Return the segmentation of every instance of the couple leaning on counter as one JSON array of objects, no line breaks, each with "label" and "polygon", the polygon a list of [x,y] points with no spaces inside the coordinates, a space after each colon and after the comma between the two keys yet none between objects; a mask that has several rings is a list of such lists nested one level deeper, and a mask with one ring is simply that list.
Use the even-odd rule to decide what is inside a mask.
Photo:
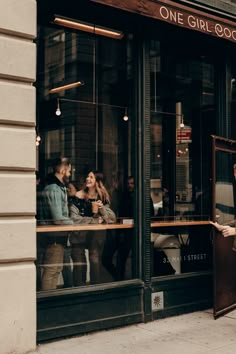
[{"label": "couple leaning on counter", "polygon": [[[67,184],[71,174],[71,162],[66,158],[60,158],[55,160],[53,167],[53,174],[50,178],[45,188],[41,191],[38,200],[37,217],[39,225],[52,224],[62,225],[69,224],[89,224],[112,223],[116,223],[116,216],[110,207],[110,199],[109,194],[103,183],[103,175],[96,171],[90,171],[87,176],[84,189],[75,192],[68,198]],[[87,264],[85,254],[85,249],[89,249],[90,279],[90,283],[99,283],[102,264],[102,258],[109,261],[109,257],[104,256],[104,243],[108,237],[105,231],[98,230],[96,231],[80,231],[71,233],[69,237],[67,233],[57,232],[38,236],[37,265],[43,264],[42,275],[40,268],[40,290],[56,289],[59,276],[63,269],[63,263],[65,247],[70,243],[71,247],[71,256],[73,263],[73,284],[76,286],[85,284],[86,280]],[[111,260],[104,265],[111,265]]]}]

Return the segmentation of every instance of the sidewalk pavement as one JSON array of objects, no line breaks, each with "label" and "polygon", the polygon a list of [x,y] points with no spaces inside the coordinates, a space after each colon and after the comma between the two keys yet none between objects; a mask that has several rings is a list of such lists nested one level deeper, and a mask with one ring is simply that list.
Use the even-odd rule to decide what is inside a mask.
[{"label": "sidewalk pavement", "polygon": [[35,351],[28,354],[129,354],[226,354],[236,354],[236,310],[216,320],[213,317],[212,310],[196,312],[154,321],[146,324],[142,323],[136,325],[132,325],[110,330],[105,330],[45,344],[39,345]]}]

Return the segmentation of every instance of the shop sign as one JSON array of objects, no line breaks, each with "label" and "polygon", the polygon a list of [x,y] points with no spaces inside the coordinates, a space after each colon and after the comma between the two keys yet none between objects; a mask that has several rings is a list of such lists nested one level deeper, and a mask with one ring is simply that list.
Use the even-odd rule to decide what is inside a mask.
[{"label": "shop sign", "polygon": [[162,5],[156,2],[157,8],[157,17],[167,22],[180,26],[212,35],[217,37],[227,39],[236,42],[236,26],[233,27],[229,24],[226,25],[220,21],[222,20],[220,18],[219,21],[212,20],[214,19],[209,18],[207,14],[202,14],[205,16],[198,15],[191,12],[177,10],[175,7],[171,7]]},{"label": "shop sign", "polygon": [[194,30],[220,38],[223,38],[231,41],[236,42],[236,27],[235,22],[216,16],[210,14],[172,1],[166,0],[131,0],[127,1],[115,0],[92,0],[90,1],[101,3],[119,8],[146,16],[154,18],[182,27]]},{"label": "shop sign", "polygon": [[182,128],[178,128],[176,132],[176,137],[177,143],[190,143],[192,142],[191,137],[192,130],[191,127],[186,127]]}]

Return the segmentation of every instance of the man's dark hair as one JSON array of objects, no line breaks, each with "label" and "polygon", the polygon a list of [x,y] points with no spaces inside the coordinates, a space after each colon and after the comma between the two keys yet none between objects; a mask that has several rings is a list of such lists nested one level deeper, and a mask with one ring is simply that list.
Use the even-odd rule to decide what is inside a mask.
[{"label": "man's dark hair", "polygon": [[53,166],[53,171],[54,173],[59,172],[60,168],[63,166],[67,167],[71,165],[71,161],[68,158],[64,157],[60,157],[62,158],[57,158],[53,161],[52,168]]}]

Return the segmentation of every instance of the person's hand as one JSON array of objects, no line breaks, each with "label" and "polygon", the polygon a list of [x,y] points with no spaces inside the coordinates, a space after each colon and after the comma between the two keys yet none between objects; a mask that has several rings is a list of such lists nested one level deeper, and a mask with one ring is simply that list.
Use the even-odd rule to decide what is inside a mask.
[{"label": "person's hand", "polygon": [[103,223],[103,218],[100,216],[99,215],[98,222],[99,224]]},{"label": "person's hand", "polygon": [[213,221],[209,222],[219,231],[221,232],[225,226],[221,225],[217,222],[211,222]]},{"label": "person's hand", "polygon": [[235,236],[236,234],[236,229],[233,227],[227,226],[223,226],[223,229],[221,231],[224,237]]},{"label": "person's hand", "polygon": [[97,200],[96,202],[96,206],[97,205],[99,209],[103,207],[103,204],[101,200]]}]

